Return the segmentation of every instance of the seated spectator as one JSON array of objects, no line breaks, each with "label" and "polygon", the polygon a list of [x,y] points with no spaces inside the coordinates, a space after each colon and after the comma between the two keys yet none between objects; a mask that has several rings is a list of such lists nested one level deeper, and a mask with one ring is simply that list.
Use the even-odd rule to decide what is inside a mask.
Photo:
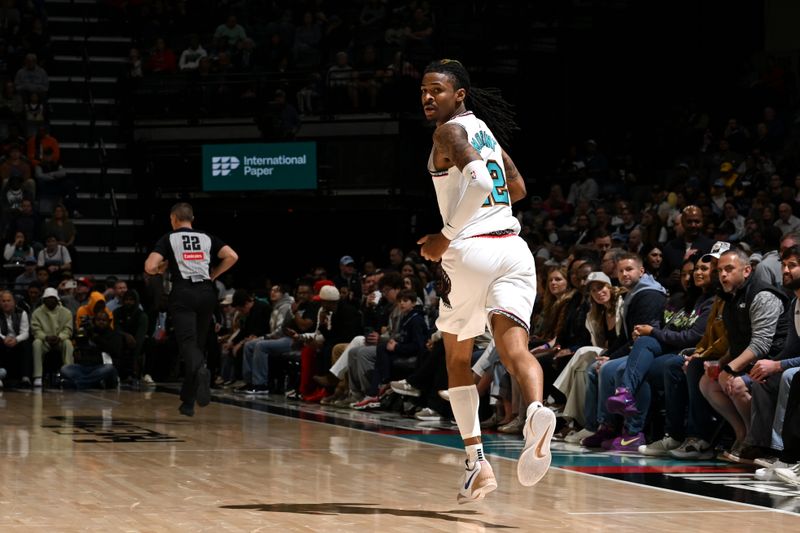
[{"label": "seated spectator", "polygon": [[110,320],[106,313],[98,313],[91,318],[91,322],[76,332],[76,347],[74,355],[75,363],[66,365],[61,368],[61,375],[64,382],[72,385],[79,389],[99,386],[104,387],[115,387],[118,383],[118,373],[113,363],[121,357],[123,339],[121,335],[111,329]]},{"label": "seated spectator", "polygon": [[320,22],[315,19],[314,14],[308,11],[303,14],[302,24],[295,28],[294,45],[293,53],[295,62],[298,68],[313,68],[319,65],[319,59],[320,55],[319,46],[322,39],[322,28]]},{"label": "seated spectator", "polygon": [[680,282],[680,269],[686,259],[696,255],[703,255],[709,253],[714,243],[712,239],[703,234],[704,222],[703,212],[699,207],[691,205],[684,208],[681,214],[681,224],[683,235],[668,242],[662,250],[663,254],[663,263],[659,280],[663,286],[669,290],[678,289]]},{"label": "seated spectator", "polygon": [[27,312],[30,317],[35,309],[41,305],[41,298],[44,288],[38,280],[38,275],[36,280],[28,284],[22,299],[18,301],[19,307]]},{"label": "seated spectator", "polygon": [[747,374],[757,360],[767,358],[773,359],[783,348],[793,311],[785,294],[780,288],[764,285],[751,276],[752,270],[748,255],[740,250],[729,250],[720,257],[718,269],[720,282],[725,293],[723,297],[726,301],[723,316],[730,344],[729,355],[721,359],[719,363],[721,369],[717,382],[706,376],[701,378],[700,389],[713,408],[725,418],[734,429],[736,440],[730,451],[724,453],[722,457],[733,462],[751,461],[755,458],[744,455],[746,448],[745,440],[750,429],[751,419],[750,390],[752,383]]},{"label": "seated spectator", "polygon": [[[14,175],[4,182],[0,190],[0,195],[2,199],[1,203],[5,217],[15,217],[21,210],[21,202],[26,197],[26,193],[23,189],[23,181],[20,176]],[[32,199],[31,195],[27,195],[27,198]]]},{"label": "seated spectator", "polygon": [[[782,454],[786,448],[783,436],[789,397],[794,377],[800,370],[800,329],[796,321],[789,325],[789,331],[782,351],[776,357],[761,359],[755,363],[749,374],[753,382],[751,390],[751,426],[746,439],[747,451],[743,455],[752,457],[758,454],[763,458]],[[794,291],[794,301],[789,305],[796,316],[800,311],[800,304],[797,298],[800,293],[800,248],[793,247],[783,252],[782,257],[784,268],[784,287]],[[775,461],[771,466],[757,470],[755,476],[757,480],[767,481],[775,479],[775,469],[791,466],[785,462]]]},{"label": "seated spectator", "polygon": [[264,336],[268,332],[271,310],[269,305],[260,300],[256,300],[249,292],[243,289],[239,289],[233,294],[231,306],[237,312],[242,323],[241,328],[232,334],[223,347],[223,366],[229,364],[224,359],[234,359],[242,356],[244,345],[248,342]]},{"label": "seated spectator", "polygon": [[92,291],[89,295],[87,303],[79,307],[75,315],[75,331],[78,332],[82,329],[87,330],[92,327],[92,320],[95,315],[100,314],[104,314],[108,316],[109,320],[109,327],[114,328],[112,311],[107,309],[105,299],[102,293],[97,291]]},{"label": "seated spectator", "polygon": [[75,296],[78,285],[77,280],[71,279],[65,279],[60,282],[57,287],[61,301],[61,305],[68,309],[74,316],[81,304],[78,301]]},{"label": "seated spectator", "polygon": [[37,266],[36,271],[36,276],[37,280],[43,289],[51,286],[51,279],[49,270],[45,267],[41,267]]},{"label": "seated spectator", "polygon": [[[129,289],[126,280],[114,280],[112,284],[107,277],[106,283],[111,285],[110,286],[106,296],[107,308],[114,313],[123,306],[123,300]],[[137,293],[137,300],[139,299]]]},{"label": "seated spectator", "polygon": [[793,214],[792,206],[788,203],[779,203],[778,210],[779,219],[774,222],[774,226],[780,230],[781,235],[783,235],[800,231],[800,218],[799,218]]},{"label": "seated spectator", "polygon": [[46,266],[51,273],[71,270],[72,260],[68,250],[65,246],[59,243],[57,237],[50,233],[45,240],[45,247],[39,253],[37,262],[39,266]]},{"label": "seated spectator", "polygon": [[126,79],[133,80],[142,78],[144,69],[143,63],[141,59],[141,54],[137,48],[131,48],[129,52],[126,72],[125,73]]},{"label": "seated spectator", "polygon": [[30,194],[32,199],[35,192],[35,182],[31,179],[32,175],[30,166],[28,162],[22,158],[22,153],[20,145],[14,144],[9,147],[8,157],[0,166],[0,178],[4,185],[13,177],[17,177]]},{"label": "seated spectator", "polygon": [[[29,341],[30,333],[29,315],[23,310],[18,308],[14,297],[10,291],[1,291],[0,296],[0,309],[3,313],[0,317],[0,367],[8,370],[11,377],[20,380],[25,383],[30,383],[31,345]],[[42,387],[41,378],[34,379],[33,386]]]},{"label": "seated spectator", "polygon": [[[149,326],[148,317],[141,308],[138,293],[134,290],[127,290],[127,284],[123,281],[117,281],[117,297],[123,304],[113,310],[115,330],[121,333],[124,340],[122,352],[117,366],[121,379],[125,379],[130,376],[137,377],[142,376],[144,365],[143,355],[145,342]],[[120,290],[120,284],[124,284],[124,290]]]},{"label": "seated spectator", "polygon": [[150,52],[149,56],[145,65],[145,71],[157,74],[168,74],[176,71],[176,59],[174,54],[171,49],[167,47],[164,39],[160,37],[156,39],[154,47]]},{"label": "seated spectator", "polygon": [[33,339],[32,351],[33,355],[33,370],[34,384],[38,379],[40,384],[43,371],[43,358],[45,354],[52,352],[59,352],[63,365],[73,364],[73,347],[71,339],[73,332],[73,314],[67,309],[61,305],[61,300],[56,289],[50,287],[45,290],[42,298],[43,304],[33,311],[31,318],[31,331]]},{"label": "seated spectator", "polygon": [[34,135],[37,130],[45,125],[47,119],[46,112],[46,108],[42,101],[42,97],[37,93],[32,93],[29,97],[27,102],[24,106],[25,132],[28,137]]},{"label": "seated spectator", "polygon": [[[320,402],[326,395],[325,387],[318,387],[314,382],[314,374],[321,375],[321,372],[317,372],[317,367],[327,367],[331,361],[333,347],[338,344],[347,343],[359,334],[361,329],[361,321],[356,308],[347,302],[341,299],[339,290],[331,285],[324,285],[320,288],[319,297],[321,306],[317,316],[317,329],[313,332],[293,336],[294,339],[305,344],[301,352],[301,374],[299,386],[300,395],[305,401],[314,402]],[[398,287],[401,282],[397,278]]]},{"label": "seated spectator", "polygon": [[13,81],[9,81],[4,82],[2,93],[0,93],[0,117],[7,119],[14,119],[19,120],[23,118],[24,114],[24,103],[21,96],[17,91]]},{"label": "seated spectator", "polygon": [[284,325],[291,319],[294,300],[289,292],[289,287],[275,284],[270,290],[270,299],[272,307],[269,323],[269,332],[265,335],[245,343],[243,353],[242,374],[246,384],[236,391],[248,394],[266,394],[270,391],[268,387],[269,365],[269,353],[274,352],[278,354],[291,350],[292,339],[284,332]]},{"label": "seated spectator", "polygon": [[36,242],[40,232],[40,219],[33,209],[33,201],[29,198],[23,198],[21,204],[20,211],[11,221],[9,227],[9,231],[21,231],[25,236],[26,241],[36,248],[42,245]]},{"label": "seated spectator", "polygon": [[[568,280],[567,267],[551,267],[547,274],[545,292],[543,298],[543,322],[540,332],[531,339],[538,345],[533,348],[532,353],[538,360],[543,369],[544,385],[544,397],[552,397],[556,403],[563,404],[565,399],[559,390],[553,387],[553,383],[559,374],[568,363],[573,354],[570,348],[572,342],[565,333],[574,320],[580,320],[574,313],[580,314],[579,308],[569,306],[570,302],[582,291],[571,286]],[[506,406],[503,422],[507,423],[511,422],[511,406]],[[563,351],[559,339],[565,342]]]},{"label": "seated spectator", "polygon": [[[623,325],[615,345],[598,358],[597,362],[588,368],[586,374],[588,380],[585,405],[586,429],[596,433],[582,439],[581,444],[588,447],[612,446],[619,437],[614,421],[607,409],[606,399],[614,393],[614,376],[625,364],[634,342],[634,329],[636,325],[646,324],[655,326],[661,324],[666,300],[666,290],[651,276],[645,273],[641,259],[638,255],[628,253],[620,258],[618,265],[618,276],[621,286],[628,290],[625,296],[621,317]],[[636,446],[645,444],[644,439]]]},{"label": "seated spectator", "polygon": [[37,94],[40,99],[44,99],[49,89],[49,78],[45,70],[38,65],[37,58],[35,54],[30,53],[25,56],[24,65],[17,72],[14,81],[16,88],[26,101],[29,99],[31,94]]},{"label": "seated spectator", "polygon": [[645,267],[645,271],[652,276],[658,278],[663,262],[663,246],[658,244],[651,244],[643,249],[641,255]]},{"label": "seated spectator", "polygon": [[22,265],[25,263],[26,259],[34,257],[34,252],[32,246],[26,241],[24,233],[17,231],[14,235],[13,241],[7,242],[5,246],[3,256],[7,264],[13,264]]},{"label": "seated spectator", "polygon": [[224,24],[220,24],[216,29],[213,38],[216,45],[223,44],[229,48],[234,49],[244,42],[248,39],[245,29],[240,25],[238,24],[236,16],[230,15]]},{"label": "seated spectator", "polygon": [[36,134],[30,137],[27,142],[27,155],[28,159],[34,167],[38,166],[43,159],[45,150],[50,149],[50,161],[57,164],[60,160],[60,145],[56,138],[51,136],[45,124],[36,129]]},{"label": "seated spectator", "polygon": [[329,93],[329,105],[335,109],[340,110],[349,107],[353,109],[357,108],[358,101],[357,90],[355,82],[355,73],[352,67],[349,63],[349,58],[347,52],[341,51],[335,55],[335,63],[327,70],[326,87]]},{"label": "seated spectator", "polygon": [[576,173],[576,180],[571,186],[566,201],[573,206],[577,206],[580,200],[585,200],[592,203],[598,199],[599,189],[597,182],[586,172],[585,167],[583,163]]},{"label": "seated spectator", "polygon": [[186,49],[181,54],[179,61],[179,69],[183,72],[190,72],[198,69],[201,58],[207,57],[207,53],[200,43],[199,36],[195,34],[192,34],[189,39],[189,43]]},{"label": "seated spectator", "polygon": [[[429,337],[422,306],[417,304],[418,297],[415,291],[405,288],[398,293],[397,299],[400,316],[397,332],[391,337],[387,343],[378,345],[375,367],[373,371],[370,387],[366,392],[366,398],[354,406],[355,409],[368,409],[380,407],[380,390],[388,385],[392,376],[392,366],[394,362],[401,358],[414,360],[414,367],[425,351],[426,343]],[[373,392],[372,400],[368,399]]]},{"label": "seated spectator", "polygon": [[37,281],[36,271],[37,263],[36,259],[32,257],[27,257],[24,261],[24,271],[14,279],[14,291],[17,293],[24,293],[30,283]]},{"label": "seated spectator", "polygon": [[[56,203],[63,203],[65,207],[70,206],[75,207],[77,188],[73,181],[67,177],[67,173],[61,164],[54,159],[52,148],[48,147],[43,150],[41,162],[34,168],[36,181],[37,192],[39,199],[39,208],[41,212],[52,212]],[[72,210],[73,214],[78,216],[77,211]]]},{"label": "seated spectator", "polygon": [[56,238],[58,245],[69,248],[74,245],[76,234],[76,229],[72,221],[69,219],[66,207],[62,204],[59,204],[54,207],[52,217],[45,222],[43,229],[44,234],[53,236]]}]

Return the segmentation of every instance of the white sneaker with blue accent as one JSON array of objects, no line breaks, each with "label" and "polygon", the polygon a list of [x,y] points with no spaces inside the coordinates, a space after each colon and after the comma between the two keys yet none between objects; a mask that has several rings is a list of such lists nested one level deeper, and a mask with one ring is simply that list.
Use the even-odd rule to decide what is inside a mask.
[{"label": "white sneaker with blue accent", "polygon": [[476,461],[470,470],[468,461],[465,461],[465,470],[463,479],[459,487],[457,498],[458,504],[463,504],[478,501],[497,488],[497,483],[492,468],[486,459]]}]

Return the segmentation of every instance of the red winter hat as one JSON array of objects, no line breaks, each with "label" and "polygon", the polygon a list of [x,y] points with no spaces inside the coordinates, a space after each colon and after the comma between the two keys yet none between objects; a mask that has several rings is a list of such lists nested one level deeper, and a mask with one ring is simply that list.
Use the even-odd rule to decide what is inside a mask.
[{"label": "red winter hat", "polygon": [[319,294],[323,286],[335,286],[332,280],[325,280],[320,280],[314,283],[313,289],[314,295],[312,299],[314,301],[321,301]]}]

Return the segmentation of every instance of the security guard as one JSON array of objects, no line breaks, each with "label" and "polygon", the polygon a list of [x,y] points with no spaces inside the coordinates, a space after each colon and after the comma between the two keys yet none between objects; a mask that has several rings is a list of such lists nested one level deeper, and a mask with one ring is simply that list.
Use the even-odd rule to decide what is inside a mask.
[{"label": "security guard", "polygon": [[170,220],[173,231],[163,236],[157,243],[145,262],[145,273],[152,275],[162,274],[169,267],[172,286],[169,301],[169,310],[172,317],[180,355],[184,362],[185,373],[180,395],[182,403],[179,408],[180,414],[193,417],[195,400],[201,406],[206,406],[210,401],[210,378],[208,370],[204,364],[204,350],[213,312],[217,302],[213,281],[233,266],[239,260],[236,252],[217,238],[192,228],[194,218],[192,206],[187,203],[177,203],[170,210]]}]

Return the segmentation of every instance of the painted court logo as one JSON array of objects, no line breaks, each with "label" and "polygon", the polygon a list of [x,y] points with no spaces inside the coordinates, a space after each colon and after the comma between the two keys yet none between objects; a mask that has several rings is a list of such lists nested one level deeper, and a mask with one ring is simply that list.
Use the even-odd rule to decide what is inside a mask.
[{"label": "painted court logo", "polygon": [[212,157],[212,176],[228,176],[230,172],[238,168],[240,164],[239,158],[231,156],[229,157]]}]

